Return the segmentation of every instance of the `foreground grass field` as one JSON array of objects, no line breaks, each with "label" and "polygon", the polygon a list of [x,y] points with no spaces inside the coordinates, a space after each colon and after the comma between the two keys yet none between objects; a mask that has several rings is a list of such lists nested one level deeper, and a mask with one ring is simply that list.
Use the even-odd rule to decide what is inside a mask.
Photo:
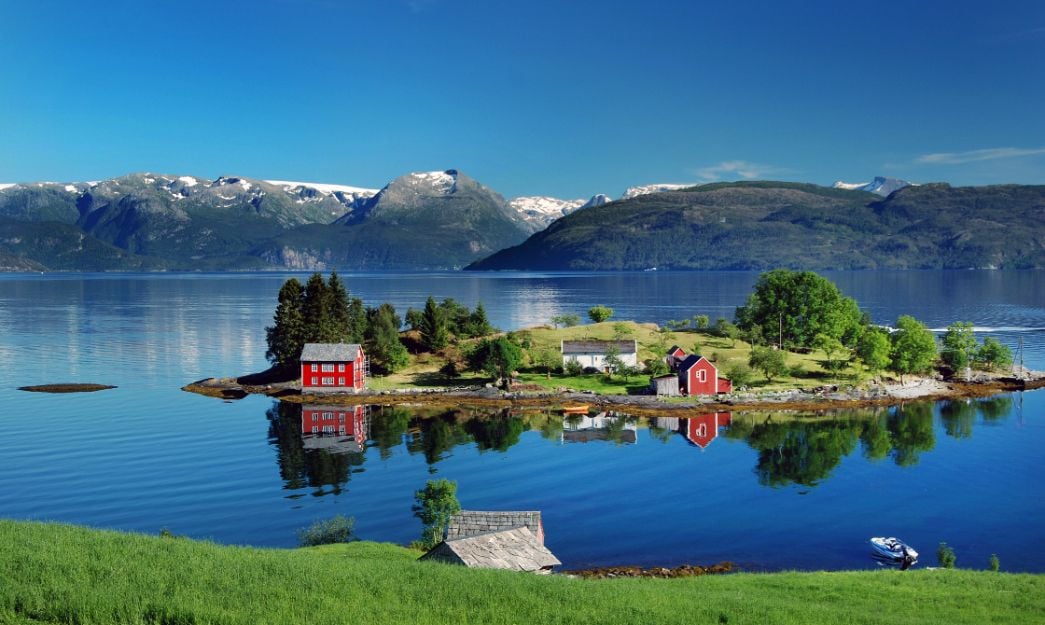
[{"label": "foreground grass field", "polygon": [[593,581],[469,569],[416,561],[417,553],[393,545],[363,543],[294,550],[278,550],[220,546],[204,542],[100,531],[62,525],[0,520],[0,623],[156,624],[367,623],[639,623],[786,624],[809,623],[1045,623],[1045,576],[963,571],[944,571],[742,574],[673,580],[628,579]]}]

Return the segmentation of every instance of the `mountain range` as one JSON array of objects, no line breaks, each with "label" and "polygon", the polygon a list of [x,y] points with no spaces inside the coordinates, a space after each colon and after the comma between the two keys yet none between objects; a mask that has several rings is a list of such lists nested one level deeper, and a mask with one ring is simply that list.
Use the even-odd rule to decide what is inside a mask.
[{"label": "mountain range", "polygon": [[[405,174],[378,190],[351,186],[225,176],[209,179],[196,176],[138,173],[100,182],[0,184],[0,270],[200,270],[455,269],[471,264],[471,268],[613,269],[680,268],[752,268],[781,265],[813,268],[971,266],[1041,266],[1041,187],[991,187],[953,188],[943,185],[910,186],[903,181],[878,177],[870,183],[836,183],[835,188],[787,183],[654,184],[628,188],[617,201],[600,193],[587,200],[529,196],[509,200],[457,170]],[[1020,243],[1011,249],[997,249],[995,238]]]}]

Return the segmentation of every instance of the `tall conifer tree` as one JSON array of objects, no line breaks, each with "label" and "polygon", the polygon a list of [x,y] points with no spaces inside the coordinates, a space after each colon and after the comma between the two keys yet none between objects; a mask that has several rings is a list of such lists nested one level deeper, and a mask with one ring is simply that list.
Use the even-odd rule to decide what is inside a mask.
[{"label": "tall conifer tree", "polygon": [[303,301],[303,312],[306,331],[306,342],[327,343],[336,341],[331,314],[331,294],[321,274],[317,272],[310,277],[305,286]]},{"label": "tall conifer tree", "polygon": [[345,286],[336,273],[332,272],[329,279],[328,291],[330,324],[331,324],[331,335],[334,342],[352,343],[351,337],[352,333],[350,303],[348,293]]},{"label": "tall conifer tree", "polygon": [[448,334],[446,318],[444,312],[436,303],[433,297],[429,296],[426,302],[419,327],[421,343],[431,353],[445,348],[448,342]]},{"label": "tall conifer tree", "polygon": [[278,294],[278,303],[274,316],[274,325],[266,328],[268,348],[266,352],[266,358],[275,365],[284,367],[296,364],[300,356],[306,334],[303,312],[303,295],[301,283],[294,277],[284,283]]}]

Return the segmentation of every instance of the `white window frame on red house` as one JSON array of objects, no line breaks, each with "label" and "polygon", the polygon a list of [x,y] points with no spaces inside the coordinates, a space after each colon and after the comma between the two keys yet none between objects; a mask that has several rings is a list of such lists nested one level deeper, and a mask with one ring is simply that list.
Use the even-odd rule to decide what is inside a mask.
[{"label": "white window frame on red house", "polygon": [[703,383],[707,381],[707,372],[702,369],[697,371],[697,377],[698,381]]},{"label": "white window frame on red house", "polygon": [[345,378],[343,377],[339,377],[338,380],[338,386],[345,386]]},{"label": "white window frame on red house", "polygon": [[311,376],[311,381],[310,385],[312,386],[316,386],[320,383],[318,383],[318,378],[315,376]]},{"label": "white window frame on red house", "polygon": [[339,363],[338,366],[338,371],[339,373],[343,373],[345,370],[345,364],[343,363]]},{"label": "white window frame on red house", "polygon": [[335,370],[333,363],[323,363],[320,370],[324,373],[333,373]]},{"label": "white window frame on red house", "polygon": [[311,372],[316,373],[314,372],[318,372],[318,364],[316,363],[312,363],[311,366]]},{"label": "white window frame on red house", "polygon": [[334,384],[334,377],[322,377],[321,384],[327,386],[333,386]]}]

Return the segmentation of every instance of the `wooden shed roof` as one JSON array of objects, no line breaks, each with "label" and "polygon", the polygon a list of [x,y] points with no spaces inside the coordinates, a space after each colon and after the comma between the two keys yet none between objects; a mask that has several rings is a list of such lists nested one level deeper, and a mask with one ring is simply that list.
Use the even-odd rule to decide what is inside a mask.
[{"label": "wooden shed roof", "polygon": [[545,547],[539,543],[535,535],[526,526],[444,541],[420,558],[466,565],[471,568],[487,568],[523,571],[537,571],[561,565],[560,561]]},{"label": "wooden shed roof", "polygon": [[535,537],[541,535],[541,515],[539,511],[484,511],[462,510],[453,516],[447,525],[446,539],[450,540],[520,527],[528,527]]}]

